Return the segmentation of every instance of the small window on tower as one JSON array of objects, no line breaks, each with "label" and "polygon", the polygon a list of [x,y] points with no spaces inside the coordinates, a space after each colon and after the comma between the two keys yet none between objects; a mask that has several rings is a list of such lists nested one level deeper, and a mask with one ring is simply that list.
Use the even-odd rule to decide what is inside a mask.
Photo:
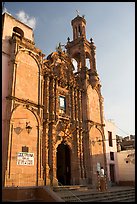
[{"label": "small window on tower", "polygon": [[23,30],[18,27],[14,27],[13,29],[13,33],[15,33],[21,37],[23,38],[24,37],[24,33]]},{"label": "small window on tower", "polygon": [[73,71],[74,73],[78,72],[78,65],[77,61],[73,58],[72,59],[71,58],[74,69]]},{"label": "small window on tower", "polygon": [[59,101],[60,113],[65,113],[66,111],[66,98],[63,96],[59,96]]},{"label": "small window on tower", "polygon": [[79,37],[82,35],[80,24],[78,27]]}]

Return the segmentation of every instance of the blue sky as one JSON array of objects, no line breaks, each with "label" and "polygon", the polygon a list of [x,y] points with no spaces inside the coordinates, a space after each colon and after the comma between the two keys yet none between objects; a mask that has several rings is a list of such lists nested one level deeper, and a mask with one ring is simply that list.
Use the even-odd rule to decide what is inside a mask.
[{"label": "blue sky", "polygon": [[96,57],[97,69],[102,85],[102,94],[104,98],[104,109],[105,119],[112,119],[115,123],[117,127],[117,134],[124,136],[132,134],[135,134],[135,3],[133,2],[5,2],[5,10],[16,18],[19,18],[27,24],[34,28],[34,36],[36,47],[40,48],[46,56],[55,50],[59,42],[66,44],[68,36],[72,40],[73,35],[72,34],[71,20],[77,16],[76,10],[78,10],[80,15],[85,15],[86,23],[86,35],[88,41],[92,37],[96,47]]}]

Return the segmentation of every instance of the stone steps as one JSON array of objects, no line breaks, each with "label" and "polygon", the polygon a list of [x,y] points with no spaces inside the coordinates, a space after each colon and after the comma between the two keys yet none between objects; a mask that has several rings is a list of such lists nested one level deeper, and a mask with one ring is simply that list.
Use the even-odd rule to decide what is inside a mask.
[{"label": "stone steps", "polygon": [[[74,188],[73,186],[73,190],[69,190],[72,188],[67,188],[65,186],[63,191],[63,187],[62,187],[58,189],[54,189],[55,192],[66,202],[134,202],[135,200],[135,189],[130,187],[122,187],[124,188],[118,187],[113,187],[104,192],[99,192],[92,189],[86,189],[80,187]],[[60,189],[60,191],[58,190]]]},{"label": "stone steps", "polygon": [[[116,186],[118,187],[112,187],[107,190],[108,191],[102,192],[98,192],[97,190],[93,189],[89,189],[88,187],[84,186],[61,186],[58,187],[53,187],[54,192],[61,198],[66,202],[132,202],[130,203],[135,202],[135,188],[129,187],[122,187]],[[33,198],[35,199],[21,201],[21,200],[18,202],[46,202],[46,201],[39,198],[40,199]],[[8,202],[12,202],[14,201],[10,201]]]},{"label": "stone steps", "polygon": [[60,193],[63,189],[63,191],[66,190],[71,190],[69,191],[76,190],[86,190],[89,188],[87,186],[83,185],[77,185],[69,186],[71,185],[67,186],[55,186],[53,187],[53,191],[58,192],[60,191]]}]

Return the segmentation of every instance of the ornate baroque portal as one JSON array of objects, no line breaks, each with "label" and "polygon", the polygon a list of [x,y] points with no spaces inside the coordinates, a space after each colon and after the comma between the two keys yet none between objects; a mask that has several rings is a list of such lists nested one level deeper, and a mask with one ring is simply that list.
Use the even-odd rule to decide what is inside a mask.
[{"label": "ornate baroque portal", "polygon": [[[103,128],[104,125],[103,120],[103,100],[100,89],[101,87],[99,77],[96,70],[95,53],[95,46],[92,39],[89,43],[86,38],[85,29],[86,22],[84,18],[79,16],[72,20],[73,36],[73,42],[69,38],[66,47],[65,45],[66,51],[62,51],[60,43],[56,52],[51,53],[44,62],[44,108],[44,129],[43,140],[45,145],[44,160],[44,168],[46,169],[45,184],[58,185],[58,182],[64,185],[85,184],[96,184],[96,179],[97,163],[105,167],[105,152],[103,140],[104,131]],[[96,140],[100,140],[102,142],[93,144],[92,141]],[[72,59],[75,59],[77,67],[72,63]],[[89,67],[86,67],[87,59],[89,63]]]}]

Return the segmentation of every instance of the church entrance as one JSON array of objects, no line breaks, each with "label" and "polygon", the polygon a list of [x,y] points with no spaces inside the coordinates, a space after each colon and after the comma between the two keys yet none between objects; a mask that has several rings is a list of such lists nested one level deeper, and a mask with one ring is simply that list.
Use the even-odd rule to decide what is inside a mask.
[{"label": "church entrance", "polygon": [[62,143],[58,146],[57,151],[57,178],[60,186],[61,184],[64,185],[70,185],[71,174],[70,163],[70,149],[68,145],[64,143]]}]

